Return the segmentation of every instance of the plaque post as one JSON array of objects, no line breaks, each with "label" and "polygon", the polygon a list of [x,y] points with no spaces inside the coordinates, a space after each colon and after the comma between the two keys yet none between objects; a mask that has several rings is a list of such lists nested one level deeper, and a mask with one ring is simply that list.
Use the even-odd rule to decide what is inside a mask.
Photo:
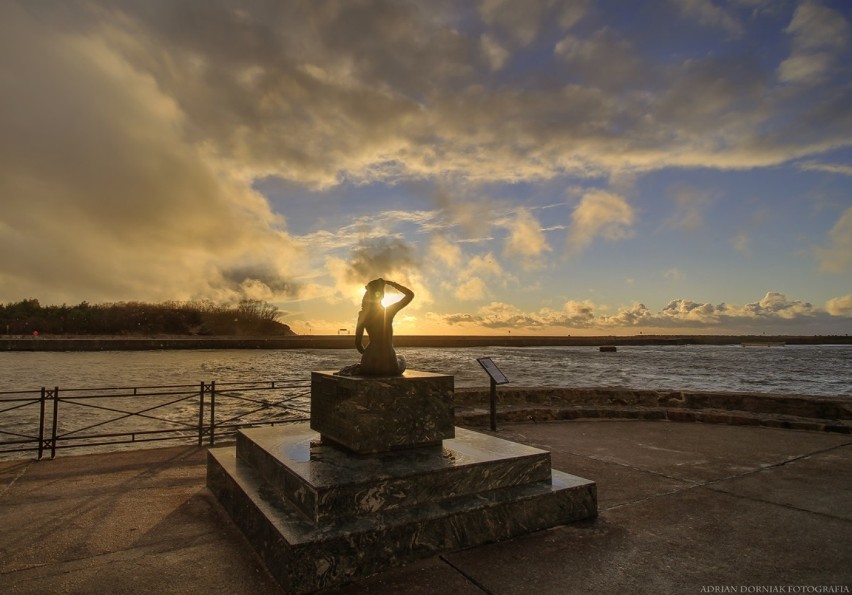
[{"label": "plaque post", "polygon": [[488,374],[490,378],[490,429],[497,432],[496,388],[498,384],[505,384],[509,382],[508,378],[503,373],[490,358],[477,358],[478,362]]}]

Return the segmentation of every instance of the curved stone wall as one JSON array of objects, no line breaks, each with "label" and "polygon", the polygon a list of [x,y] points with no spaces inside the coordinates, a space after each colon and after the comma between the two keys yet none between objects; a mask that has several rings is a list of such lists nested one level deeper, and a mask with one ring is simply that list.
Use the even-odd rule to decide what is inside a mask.
[{"label": "curved stone wall", "polygon": [[[507,422],[605,418],[656,419],[673,421],[757,425],[771,427],[852,433],[852,399],[845,397],[826,397],[799,395],[689,391],[662,391],[622,388],[500,387],[497,392],[498,419]],[[456,389],[455,396],[457,422],[466,425],[487,425],[490,396],[489,388],[476,389]]]}]

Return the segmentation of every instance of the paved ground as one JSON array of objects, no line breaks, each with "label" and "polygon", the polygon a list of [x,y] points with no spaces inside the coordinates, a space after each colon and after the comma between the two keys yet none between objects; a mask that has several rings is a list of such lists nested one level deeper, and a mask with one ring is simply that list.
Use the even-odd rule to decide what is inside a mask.
[{"label": "paved ground", "polygon": [[[551,450],[554,468],[598,481],[599,517],[595,520],[551,529],[501,543],[448,553],[345,586],[334,593],[479,594],[656,593],[772,592],[756,588],[786,587],[788,592],[852,592],[852,436],[755,427],[640,421],[574,421],[506,426],[498,436]],[[205,455],[202,448],[178,447],[101,455],[63,456],[53,461],[0,462],[0,593],[137,593],[274,594],[281,593],[239,531],[233,527],[205,486]]]}]

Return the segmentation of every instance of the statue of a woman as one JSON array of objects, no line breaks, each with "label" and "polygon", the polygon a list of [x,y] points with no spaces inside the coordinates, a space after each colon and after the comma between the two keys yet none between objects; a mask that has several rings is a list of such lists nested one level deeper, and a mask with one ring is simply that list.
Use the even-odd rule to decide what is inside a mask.
[{"label": "statue of a woman", "polygon": [[[357,374],[363,376],[394,376],[402,374],[405,369],[405,359],[396,355],[392,342],[393,334],[392,323],[395,315],[412,301],[414,294],[411,290],[397,283],[379,278],[368,283],[362,302],[362,308],[359,313],[355,336],[356,347],[362,355],[360,366]],[[402,293],[404,298],[386,307],[382,303],[385,286],[390,286]],[[365,329],[369,337],[369,343],[365,349],[362,344]]]}]

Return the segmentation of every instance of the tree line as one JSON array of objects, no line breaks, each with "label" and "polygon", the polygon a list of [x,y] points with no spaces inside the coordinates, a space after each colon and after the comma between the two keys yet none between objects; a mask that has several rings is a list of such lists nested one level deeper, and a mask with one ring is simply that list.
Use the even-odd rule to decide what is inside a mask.
[{"label": "tree line", "polygon": [[199,335],[204,336],[227,335],[292,335],[291,327],[278,321],[281,314],[278,307],[260,300],[244,299],[233,305],[219,305],[209,301],[169,302],[160,303],[126,302],[91,304],[85,301],[73,306],[63,305],[42,306],[37,299],[27,299],[0,306],[0,333],[11,335],[53,334],[58,335]]}]

